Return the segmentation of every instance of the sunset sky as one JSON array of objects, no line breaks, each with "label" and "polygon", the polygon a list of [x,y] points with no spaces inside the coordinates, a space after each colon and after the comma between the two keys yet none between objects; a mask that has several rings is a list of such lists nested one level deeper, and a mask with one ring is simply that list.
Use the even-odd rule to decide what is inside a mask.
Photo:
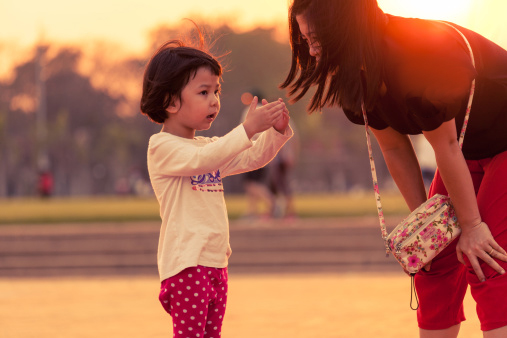
[{"label": "sunset sky", "polygon": [[[287,26],[287,11],[289,0],[257,0],[253,1],[221,0],[208,1],[198,0],[95,0],[79,1],[57,0],[26,0],[8,1],[0,1],[0,63],[0,67],[5,67],[9,60],[23,59],[22,52],[40,40],[74,44],[94,40],[100,40],[116,43],[129,53],[133,52],[142,53],[146,51],[149,31],[158,26],[178,24],[183,17],[190,17],[199,22],[200,17],[212,21],[219,21],[225,18],[230,25],[239,29],[247,29],[257,25],[267,26],[275,24],[283,29]],[[405,16],[449,20],[475,30],[507,48],[507,34],[504,28],[504,16],[507,11],[507,0],[377,0],[386,13]]]}]

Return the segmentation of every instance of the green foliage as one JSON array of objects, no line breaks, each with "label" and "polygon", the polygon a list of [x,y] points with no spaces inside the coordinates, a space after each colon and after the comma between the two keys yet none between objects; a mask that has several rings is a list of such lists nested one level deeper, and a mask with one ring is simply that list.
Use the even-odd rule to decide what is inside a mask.
[{"label": "green foliage", "polygon": [[79,198],[54,198],[44,199],[26,198],[6,199],[1,201],[0,206],[0,224],[45,223],[80,222],[124,221],[155,220],[160,219],[158,202],[153,198],[104,197],[88,198]]},{"label": "green foliage", "polygon": [[[61,198],[39,199],[30,198],[12,199],[5,199],[0,201],[0,224],[28,224],[51,223],[80,222],[117,222],[140,221],[160,221],[159,206],[155,198],[111,197],[96,197],[94,198]],[[295,197],[295,209],[299,217],[335,217],[376,215],[376,207],[373,194],[315,194],[313,195],[299,195]],[[236,219],[245,214],[247,200],[243,195],[226,195],[226,202],[230,219]],[[385,214],[407,214],[408,210],[400,195],[387,194],[382,198]]]}]

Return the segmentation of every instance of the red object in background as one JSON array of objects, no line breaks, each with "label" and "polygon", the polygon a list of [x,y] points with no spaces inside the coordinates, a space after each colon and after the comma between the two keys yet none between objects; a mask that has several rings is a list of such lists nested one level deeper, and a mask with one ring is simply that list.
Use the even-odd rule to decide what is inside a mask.
[{"label": "red object in background", "polygon": [[42,172],[39,177],[39,181],[38,186],[39,194],[43,197],[47,197],[51,195],[53,187],[53,178],[51,173],[49,172]]}]

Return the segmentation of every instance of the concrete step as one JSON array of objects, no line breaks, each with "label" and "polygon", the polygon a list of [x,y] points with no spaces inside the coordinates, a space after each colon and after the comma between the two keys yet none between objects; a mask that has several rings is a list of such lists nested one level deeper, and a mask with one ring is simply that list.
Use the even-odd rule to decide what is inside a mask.
[{"label": "concrete step", "polygon": [[[156,260],[159,230],[159,222],[148,223],[107,225],[28,226],[6,227],[0,228],[0,277],[76,275],[100,275],[157,274]],[[336,271],[341,272],[366,270],[370,271],[399,270],[399,266],[393,258],[386,259],[378,226],[362,218],[342,220],[299,220],[288,225],[274,221],[257,224],[232,222],[230,227],[232,254],[229,263],[230,272],[245,273],[300,272]]]}]

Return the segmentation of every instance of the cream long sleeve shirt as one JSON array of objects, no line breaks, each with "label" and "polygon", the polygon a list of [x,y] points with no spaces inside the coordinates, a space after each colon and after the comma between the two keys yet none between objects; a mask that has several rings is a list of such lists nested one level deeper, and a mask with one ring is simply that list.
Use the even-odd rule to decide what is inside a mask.
[{"label": "cream long sleeve shirt", "polygon": [[231,250],[229,242],[229,227],[222,179],[227,176],[257,169],[264,166],[274,158],[278,151],[293,134],[289,126],[283,135],[271,128],[261,134],[255,142],[249,140],[242,124],[223,137],[197,137],[193,139],[182,138],[163,131],[150,137],[148,149],[148,169],[152,185],[160,207],[160,214],[162,221],[157,256],[159,273],[161,281],[175,275],[187,267],[200,265],[210,267],[222,268],[227,266]]}]

